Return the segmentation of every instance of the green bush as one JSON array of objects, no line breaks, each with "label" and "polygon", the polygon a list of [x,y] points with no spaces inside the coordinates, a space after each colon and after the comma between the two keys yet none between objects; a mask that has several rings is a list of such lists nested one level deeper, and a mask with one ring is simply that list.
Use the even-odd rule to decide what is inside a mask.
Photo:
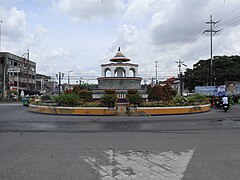
[{"label": "green bush", "polygon": [[188,105],[188,101],[187,98],[183,97],[185,96],[178,96],[180,95],[173,97],[172,102],[174,103],[172,104],[181,105]]},{"label": "green bush", "polygon": [[130,89],[132,90],[128,90],[127,93],[127,94],[131,95],[139,93],[138,92],[138,90]]},{"label": "green bush", "polygon": [[201,104],[205,104],[209,103],[209,102],[208,98],[204,95],[200,94],[194,94],[192,95],[187,98],[190,105]]},{"label": "green bush", "polygon": [[84,102],[88,102],[92,101],[92,92],[90,91],[83,90],[79,91],[79,96]]},{"label": "green bush", "polygon": [[142,97],[138,94],[130,94],[126,96],[128,97],[127,98],[130,104],[135,104],[133,105],[137,104],[138,105],[142,103],[143,102]]},{"label": "green bush", "polygon": [[60,106],[68,106],[73,107],[78,106],[82,104],[81,100],[79,96],[73,93],[69,94],[61,94],[60,96],[56,96],[55,98],[55,102]]},{"label": "green bush", "polygon": [[115,102],[117,98],[118,97],[114,94],[107,94],[103,95],[100,99],[100,103],[101,102],[103,106],[114,107],[115,106]]},{"label": "green bush", "polygon": [[41,101],[46,102],[47,101],[51,101],[52,99],[50,95],[45,95],[41,97]]}]

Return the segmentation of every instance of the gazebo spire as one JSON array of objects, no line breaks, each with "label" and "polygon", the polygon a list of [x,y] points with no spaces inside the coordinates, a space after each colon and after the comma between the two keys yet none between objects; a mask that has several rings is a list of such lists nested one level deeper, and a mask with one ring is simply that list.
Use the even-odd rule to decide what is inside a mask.
[{"label": "gazebo spire", "polygon": [[114,57],[110,59],[110,61],[115,62],[121,62],[119,63],[124,62],[130,61],[130,59],[125,57],[121,51],[121,49],[122,48],[118,47],[118,51]]}]

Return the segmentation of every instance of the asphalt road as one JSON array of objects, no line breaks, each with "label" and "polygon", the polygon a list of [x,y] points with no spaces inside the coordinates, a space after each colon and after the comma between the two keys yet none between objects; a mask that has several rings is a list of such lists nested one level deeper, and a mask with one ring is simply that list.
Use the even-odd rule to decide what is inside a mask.
[{"label": "asphalt road", "polygon": [[197,180],[208,179],[219,180],[223,179],[232,180],[239,179],[240,175],[240,106],[233,106],[229,112],[225,113],[222,110],[214,109],[206,113],[186,115],[122,117],[64,116],[47,115],[30,113],[26,107],[11,105],[0,105],[0,179],[81,179],[85,180],[104,179],[118,179],[150,179]]}]

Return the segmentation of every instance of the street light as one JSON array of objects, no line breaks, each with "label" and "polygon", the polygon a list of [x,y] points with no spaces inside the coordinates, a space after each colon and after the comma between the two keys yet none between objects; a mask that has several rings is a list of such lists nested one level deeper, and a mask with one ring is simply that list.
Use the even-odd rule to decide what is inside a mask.
[{"label": "street light", "polygon": [[70,73],[74,71],[73,70],[69,70],[71,71],[68,71],[68,86],[70,83]]}]

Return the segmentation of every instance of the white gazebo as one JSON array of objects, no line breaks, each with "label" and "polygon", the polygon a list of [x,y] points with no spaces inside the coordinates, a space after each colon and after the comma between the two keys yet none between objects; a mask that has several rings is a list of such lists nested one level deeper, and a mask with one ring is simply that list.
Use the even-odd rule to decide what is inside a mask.
[{"label": "white gazebo", "polygon": [[120,47],[119,46],[118,51],[114,57],[109,60],[111,63],[101,65],[101,77],[97,78],[98,82],[98,90],[93,91],[93,98],[96,99],[100,98],[104,93],[104,90],[109,89],[117,90],[116,91],[118,97],[123,98],[127,95],[127,90],[137,90],[139,94],[141,94],[143,98],[147,98],[146,91],[147,90],[142,90],[141,87],[141,82],[142,78],[140,76],[139,78],[138,69],[138,64],[129,63],[130,59],[125,57],[121,51]]}]

